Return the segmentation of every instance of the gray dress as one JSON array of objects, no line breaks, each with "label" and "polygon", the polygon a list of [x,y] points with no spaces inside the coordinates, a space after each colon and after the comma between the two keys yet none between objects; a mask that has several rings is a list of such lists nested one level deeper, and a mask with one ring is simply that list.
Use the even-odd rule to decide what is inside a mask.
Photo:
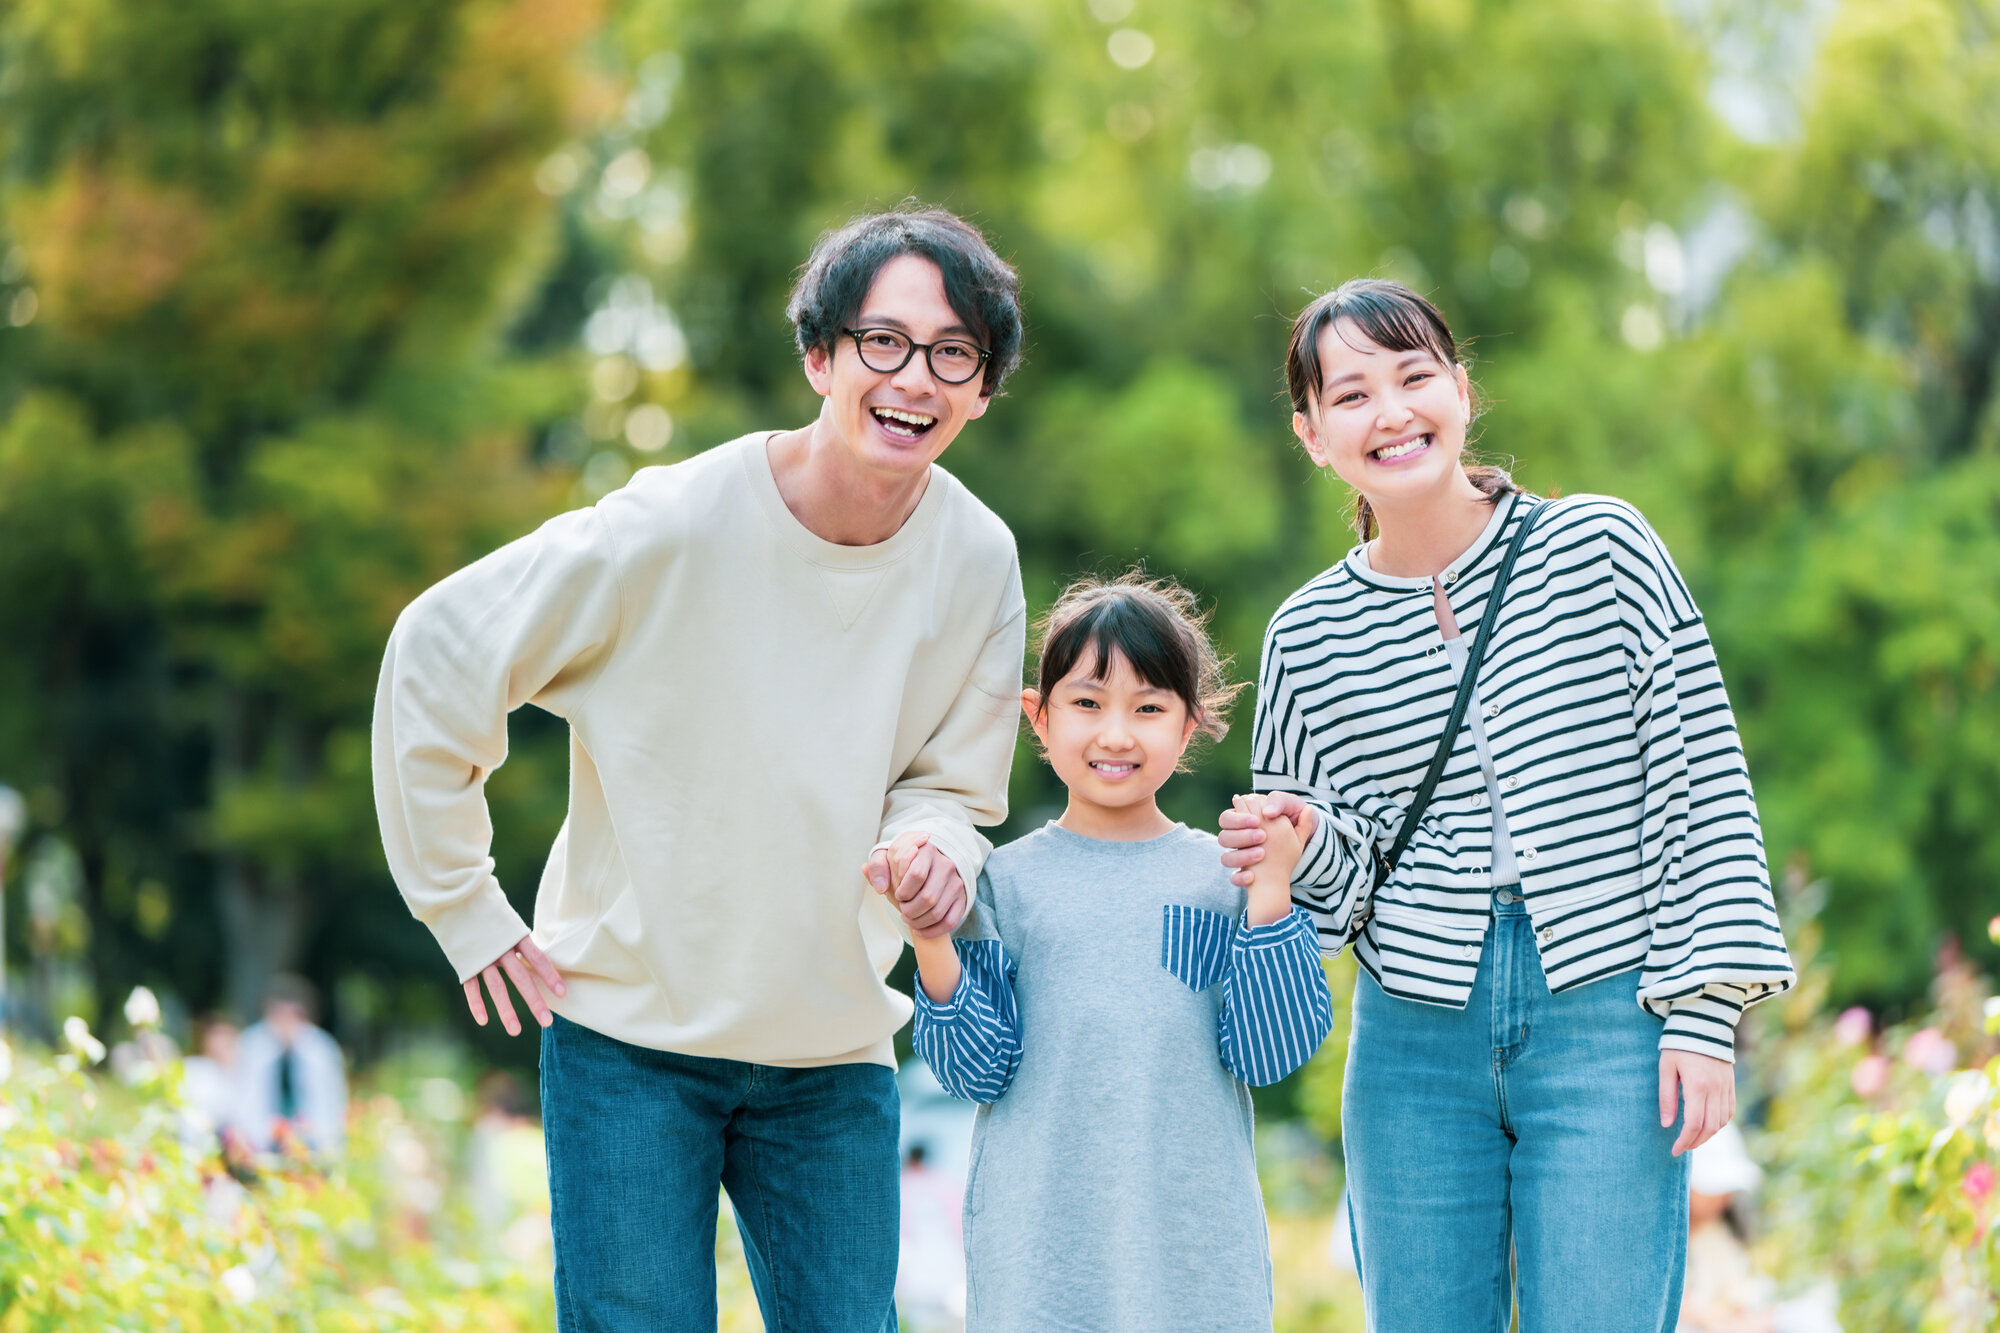
[{"label": "gray dress", "polygon": [[1305,1061],[1331,1024],[1331,1006],[1313,932],[1302,912],[1254,931],[1240,922],[1247,895],[1228,882],[1214,837],[1179,826],[1152,841],[1107,843],[1050,825],[992,853],[957,945],[965,975],[950,1004],[933,1004],[918,990],[916,1045],[948,1090],[980,1102],[963,1218],[968,1277],[967,1333],[1058,1330],[1223,1333],[1271,1328],[1271,1266],[1254,1153],[1249,1081],[1272,1082]]}]

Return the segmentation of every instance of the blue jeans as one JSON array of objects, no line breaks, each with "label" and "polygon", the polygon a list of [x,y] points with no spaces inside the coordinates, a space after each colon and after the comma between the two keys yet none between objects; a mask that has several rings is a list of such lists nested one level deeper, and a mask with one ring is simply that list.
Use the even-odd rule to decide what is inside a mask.
[{"label": "blue jeans", "polygon": [[715,1258],[719,1186],[730,1196],[768,1333],[893,1333],[899,1222],[898,1099],[892,1070],[872,1063],[788,1068],[670,1053],[629,1045],[559,1017],[541,1034],[541,1095],[552,1203],[557,1320],[560,1333],[713,1333],[717,1325]]},{"label": "blue jeans", "polygon": [[[1670,1155],[1677,1129],[1660,1127],[1657,1101],[1660,1023],[1636,1004],[1636,970],[1552,995],[1546,983],[1528,917],[1517,896],[1498,892],[1474,988],[1463,1011],[1389,997],[1365,971],[1357,979],[1343,1106],[1350,1209],[1370,1333],[1506,1333],[1512,1297],[1519,1302],[1520,1333],[1664,1333],[1678,1322],[1688,1226],[1687,1158]],[[1510,1241],[1519,1283],[1510,1280]]]}]

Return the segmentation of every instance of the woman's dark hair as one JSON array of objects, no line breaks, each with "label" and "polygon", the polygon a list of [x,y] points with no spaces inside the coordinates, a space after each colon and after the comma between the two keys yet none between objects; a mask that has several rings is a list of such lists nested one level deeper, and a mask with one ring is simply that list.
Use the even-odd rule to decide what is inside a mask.
[{"label": "woman's dark hair", "polygon": [[[1310,416],[1323,380],[1318,347],[1323,331],[1331,326],[1345,340],[1337,326],[1344,321],[1352,324],[1369,341],[1390,352],[1424,351],[1448,369],[1459,364],[1459,347],[1440,311],[1426,297],[1399,283],[1380,279],[1352,279],[1309,303],[1294,320],[1286,360],[1287,385],[1293,411]],[[1504,469],[1486,464],[1466,463],[1464,473],[1492,504],[1521,489]],[[1366,497],[1356,493],[1353,527],[1364,542],[1374,535],[1374,517]],[[1474,393],[1475,415],[1480,402]]]},{"label": "woman's dark hair", "polygon": [[1207,617],[1189,591],[1169,579],[1151,578],[1135,569],[1112,581],[1088,576],[1069,584],[1036,628],[1041,650],[1037,685],[1045,708],[1053,689],[1088,660],[1088,678],[1102,681],[1108,673],[1113,652],[1122,655],[1142,682],[1180,697],[1197,723],[1197,733],[1215,740],[1227,734],[1227,711],[1244,685],[1227,681],[1229,659],[1218,654],[1207,632]]},{"label": "woman's dark hair", "polygon": [[888,212],[861,216],[819,237],[791,292],[787,308],[801,356],[816,348],[832,353],[835,341],[857,316],[880,269],[891,260],[907,253],[935,262],[941,273],[946,301],[991,354],[985,365],[981,394],[992,397],[1021,360],[1023,330],[1019,281],[1015,270],[997,255],[977,228],[952,213],[909,200]]}]

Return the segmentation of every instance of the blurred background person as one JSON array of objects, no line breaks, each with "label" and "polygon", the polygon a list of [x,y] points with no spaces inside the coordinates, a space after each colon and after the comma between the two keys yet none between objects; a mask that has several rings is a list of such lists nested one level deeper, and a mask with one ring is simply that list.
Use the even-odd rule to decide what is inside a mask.
[{"label": "blurred background person", "polygon": [[550,1204],[545,1147],[533,1097],[510,1071],[495,1069],[483,1073],[475,1084],[479,1110],[472,1128],[468,1150],[468,1189],[478,1227],[490,1244],[514,1262],[544,1266],[550,1261]]},{"label": "blurred background person", "polygon": [[337,1156],[343,1146],[347,1101],[346,1064],[336,1041],[316,1024],[317,993],[309,982],[295,974],[273,975],[265,991],[264,1018],[241,1033],[237,1057],[242,1131],[257,1151],[273,1151],[284,1137],[295,1138],[316,1156]]},{"label": "blurred background person", "polygon": [[1814,1287],[1795,1300],[1777,1301],[1775,1283],[1759,1271],[1748,1248],[1749,1229],[1747,1211],[1764,1174],[1748,1154],[1739,1128],[1732,1122],[1693,1150],[1690,1168],[1690,1220],[1685,1283],[1678,1333],[1841,1333],[1834,1293],[1829,1283]]},{"label": "blurred background person", "polygon": [[966,1278],[962,1232],[963,1176],[931,1165],[929,1145],[919,1140],[906,1150],[900,1181],[901,1216],[896,1301],[904,1327],[912,1333],[956,1333],[963,1329],[966,1304]]},{"label": "blurred background person", "polygon": [[222,1015],[208,1014],[196,1021],[193,1042],[196,1051],[182,1062],[182,1141],[191,1148],[208,1148],[241,1136],[240,1118],[243,1107],[238,1091],[240,1031],[236,1024]]}]

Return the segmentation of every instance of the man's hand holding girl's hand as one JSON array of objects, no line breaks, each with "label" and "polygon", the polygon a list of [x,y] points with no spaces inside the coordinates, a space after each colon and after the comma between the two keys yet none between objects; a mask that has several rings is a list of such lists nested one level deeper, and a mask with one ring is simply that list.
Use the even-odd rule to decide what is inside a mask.
[{"label": "man's hand holding girl's hand", "polygon": [[[1231,815],[1256,821],[1253,826],[1262,838],[1257,859],[1246,868],[1250,875],[1247,923],[1254,927],[1280,921],[1291,912],[1290,878],[1303,850],[1303,838],[1292,817],[1282,813],[1277,797],[1266,795],[1240,795],[1233,798],[1232,810],[1222,816],[1227,822]],[[1224,862],[1228,864],[1230,855],[1225,851]]]},{"label": "man's hand holding girl's hand", "polygon": [[899,836],[886,848],[876,850],[864,865],[864,876],[875,890],[890,897],[907,922],[914,938],[948,937],[964,919],[968,906],[967,890],[952,859],[929,844],[928,835],[910,831]]},{"label": "man's hand holding girl's hand", "polygon": [[[919,981],[927,995],[936,1003],[948,1003],[957,990],[961,971],[951,934],[966,913],[966,897],[963,882],[949,858],[929,848],[927,836],[917,832],[900,835],[888,848],[874,854],[865,868],[866,876],[878,892],[889,893],[910,924],[913,947],[919,966]],[[939,864],[949,869],[949,887],[956,888],[956,897],[941,917],[935,902],[919,913],[929,881]],[[936,924],[920,929],[919,920],[936,916]]]},{"label": "man's hand holding girl's hand", "polygon": [[[1223,865],[1232,871],[1231,881],[1239,887],[1252,887],[1254,867],[1265,858],[1271,819],[1283,819],[1294,828],[1301,845],[1310,838],[1316,826],[1316,814],[1304,800],[1293,792],[1274,792],[1261,795],[1261,811],[1255,812],[1236,807],[1221,812],[1218,839],[1224,849],[1221,859]],[[1295,853],[1284,869],[1287,880],[1298,857]]]}]

